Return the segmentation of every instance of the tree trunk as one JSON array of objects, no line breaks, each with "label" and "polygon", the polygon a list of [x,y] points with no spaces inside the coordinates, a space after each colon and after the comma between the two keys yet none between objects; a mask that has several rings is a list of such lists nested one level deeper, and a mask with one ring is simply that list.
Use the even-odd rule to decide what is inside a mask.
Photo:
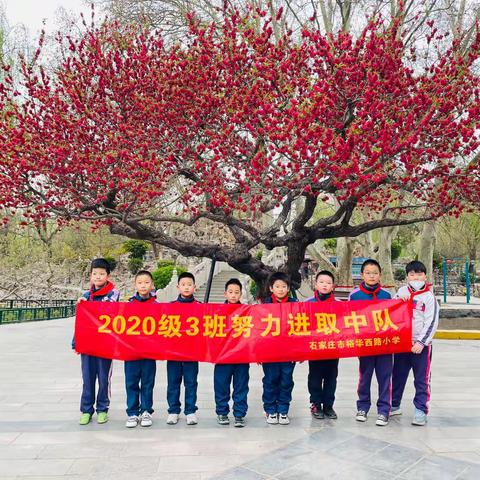
[{"label": "tree trunk", "polygon": [[312,244],[307,247],[307,252],[311,257],[313,259],[319,264],[319,270],[327,270],[333,273],[335,272],[335,267],[330,261],[327,255],[316,247],[316,244]]},{"label": "tree trunk", "polygon": [[297,290],[301,287],[301,278],[300,269],[303,262],[305,258],[305,254],[307,246],[307,243],[303,242],[299,240],[300,241],[289,242],[287,249],[287,260],[286,264],[282,270],[286,271],[290,277],[291,281],[291,285],[292,289]]},{"label": "tree trunk", "polygon": [[158,244],[157,244],[154,242],[150,242],[150,245],[151,243],[154,259],[156,261],[160,260],[159,259],[159,251]]},{"label": "tree trunk", "polygon": [[336,285],[350,286],[353,285],[352,270],[352,264],[354,245],[354,239],[350,237],[339,237],[337,240],[336,257],[337,255],[337,266]]},{"label": "tree trunk", "polygon": [[376,251],[376,247],[375,243],[373,239],[373,233],[374,232],[370,231],[365,233],[365,246],[364,255],[365,257],[374,258],[378,255],[378,251]]},{"label": "tree trunk", "polygon": [[427,276],[429,282],[433,282],[433,257],[434,249],[436,238],[436,225],[435,221],[429,221],[423,223],[422,233],[421,233],[418,250],[418,260],[424,263],[427,269]]},{"label": "tree trunk", "polygon": [[382,270],[382,283],[387,286],[395,284],[395,280],[393,274],[391,254],[391,247],[393,238],[397,235],[399,227],[385,227],[380,230],[380,237],[377,258],[381,266]]}]

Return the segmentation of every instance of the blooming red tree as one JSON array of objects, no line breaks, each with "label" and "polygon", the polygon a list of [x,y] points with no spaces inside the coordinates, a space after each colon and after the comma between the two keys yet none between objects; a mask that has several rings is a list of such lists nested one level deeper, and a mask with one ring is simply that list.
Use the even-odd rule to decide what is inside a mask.
[{"label": "blooming red tree", "polygon": [[[0,86],[0,203],[9,208],[21,209],[29,222],[52,216],[64,221],[83,220],[110,225],[111,232],[159,243],[188,256],[215,257],[262,283],[271,270],[252,254],[254,247],[287,247],[288,261],[285,268],[296,279],[307,246],[318,239],[342,236],[353,237],[378,227],[407,224],[458,212],[479,198],[478,125],[480,114],[479,87],[474,67],[479,55],[480,35],[473,43],[468,56],[460,56],[457,42],[436,61],[423,71],[408,64],[397,23],[371,22],[357,40],[344,33],[326,37],[314,30],[304,30],[299,41],[288,35],[274,38],[270,21],[254,11],[244,17],[234,13],[225,16],[223,24],[205,26],[192,20],[189,39],[184,45],[165,45],[161,34],[110,23],[89,27],[80,39],[58,38],[65,47],[64,59],[54,73],[47,73],[37,62],[23,64],[21,86],[8,75]],[[201,223],[228,233],[224,241],[187,238]],[[315,221],[311,218],[318,203],[324,201],[337,205],[334,214]],[[351,218],[358,207],[383,214],[359,224]],[[274,211],[273,220],[267,225],[262,214]]]}]

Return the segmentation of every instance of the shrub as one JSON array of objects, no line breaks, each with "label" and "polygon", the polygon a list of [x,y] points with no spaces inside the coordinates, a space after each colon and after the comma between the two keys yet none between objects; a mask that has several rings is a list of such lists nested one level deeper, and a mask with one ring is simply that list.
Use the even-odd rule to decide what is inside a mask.
[{"label": "shrub", "polygon": [[[471,272],[469,274],[470,285],[471,285],[479,281],[480,279],[476,277],[475,273]],[[462,285],[466,285],[466,276],[465,272],[462,272],[459,276],[459,280]]]},{"label": "shrub", "polygon": [[157,266],[157,268],[161,268],[166,266],[170,266],[175,264],[174,261],[166,259],[164,260],[162,260],[158,261]]},{"label": "shrub", "polygon": [[391,259],[392,261],[397,259],[399,258],[402,251],[402,246],[400,242],[396,240],[393,240],[391,244]]},{"label": "shrub", "polygon": [[252,279],[250,282],[249,290],[251,295],[255,300],[257,293],[257,287],[256,282]]},{"label": "shrub", "polygon": [[128,269],[131,274],[135,275],[138,271],[142,269],[144,263],[142,258],[130,258],[128,261]]},{"label": "shrub", "polygon": [[328,239],[325,239],[323,243],[324,249],[330,252],[335,252],[337,245],[337,238],[332,238]]},{"label": "shrub", "polygon": [[394,272],[394,279],[397,281],[401,281],[405,280],[406,276],[406,273],[404,269],[402,268],[397,268]]},{"label": "shrub", "polygon": [[138,258],[142,259],[145,254],[149,248],[149,243],[145,241],[139,240],[129,240],[124,242],[122,246],[123,251],[129,254],[129,258]]},{"label": "shrub", "polygon": [[433,269],[436,270],[440,270],[442,269],[443,261],[443,257],[438,252],[434,251],[433,256]]},{"label": "shrub", "polygon": [[157,290],[164,289],[171,281],[174,269],[176,269],[178,276],[182,273],[188,271],[184,268],[171,264],[158,268],[152,272],[155,288]]}]

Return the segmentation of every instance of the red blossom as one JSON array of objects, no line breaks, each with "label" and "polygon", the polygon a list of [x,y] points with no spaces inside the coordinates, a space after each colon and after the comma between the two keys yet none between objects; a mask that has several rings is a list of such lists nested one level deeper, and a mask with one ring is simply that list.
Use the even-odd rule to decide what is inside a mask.
[{"label": "red blossom", "polygon": [[[305,28],[299,41],[289,34],[275,40],[270,21],[264,18],[261,30],[246,27],[256,11],[250,10],[245,18],[236,13],[226,17],[223,30],[191,20],[190,35],[184,46],[167,46],[160,33],[112,23],[89,27],[79,40],[60,36],[59,41],[68,46],[63,63],[52,73],[23,62],[21,87],[17,90],[8,67],[0,87],[0,202],[5,206],[22,209],[39,217],[54,213],[65,218],[89,217],[108,222],[165,213],[175,200],[185,212],[257,213],[282,203],[288,194],[318,196],[322,199],[352,199],[378,212],[394,198],[397,203],[412,195],[429,204],[434,216],[479,200],[479,161],[462,164],[462,158],[473,158],[478,151],[479,84],[471,65],[478,59],[480,40],[475,41],[467,58],[459,55],[459,44],[454,43],[441,60],[426,71],[414,71],[404,64],[404,47],[395,24],[370,23],[357,40],[346,33],[328,36]],[[432,27],[430,39],[436,38]]]}]

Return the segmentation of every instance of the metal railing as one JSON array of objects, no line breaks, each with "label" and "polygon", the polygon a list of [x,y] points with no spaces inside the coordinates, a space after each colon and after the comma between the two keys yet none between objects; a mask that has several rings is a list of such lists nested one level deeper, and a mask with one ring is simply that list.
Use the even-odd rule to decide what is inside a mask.
[{"label": "metal railing", "polygon": [[[0,324],[4,324],[24,322],[35,321],[40,321],[54,319],[58,319],[70,317],[75,315],[76,305],[76,301],[63,301],[64,305],[53,305],[29,308],[24,308],[20,307],[14,308],[6,308],[0,309]],[[44,301],[48,304],[53,302]],[[25,301],[30,302],[36,302],[34,301]]]},{"label": "metal railing", "polygon": [[0,301],[0,310],[9,309],[27,308],[50,307],[69,306],[73,306],[76,304],[76,300],[55,299],[56,300],[32,300],[10,299],[5,299]]}]

